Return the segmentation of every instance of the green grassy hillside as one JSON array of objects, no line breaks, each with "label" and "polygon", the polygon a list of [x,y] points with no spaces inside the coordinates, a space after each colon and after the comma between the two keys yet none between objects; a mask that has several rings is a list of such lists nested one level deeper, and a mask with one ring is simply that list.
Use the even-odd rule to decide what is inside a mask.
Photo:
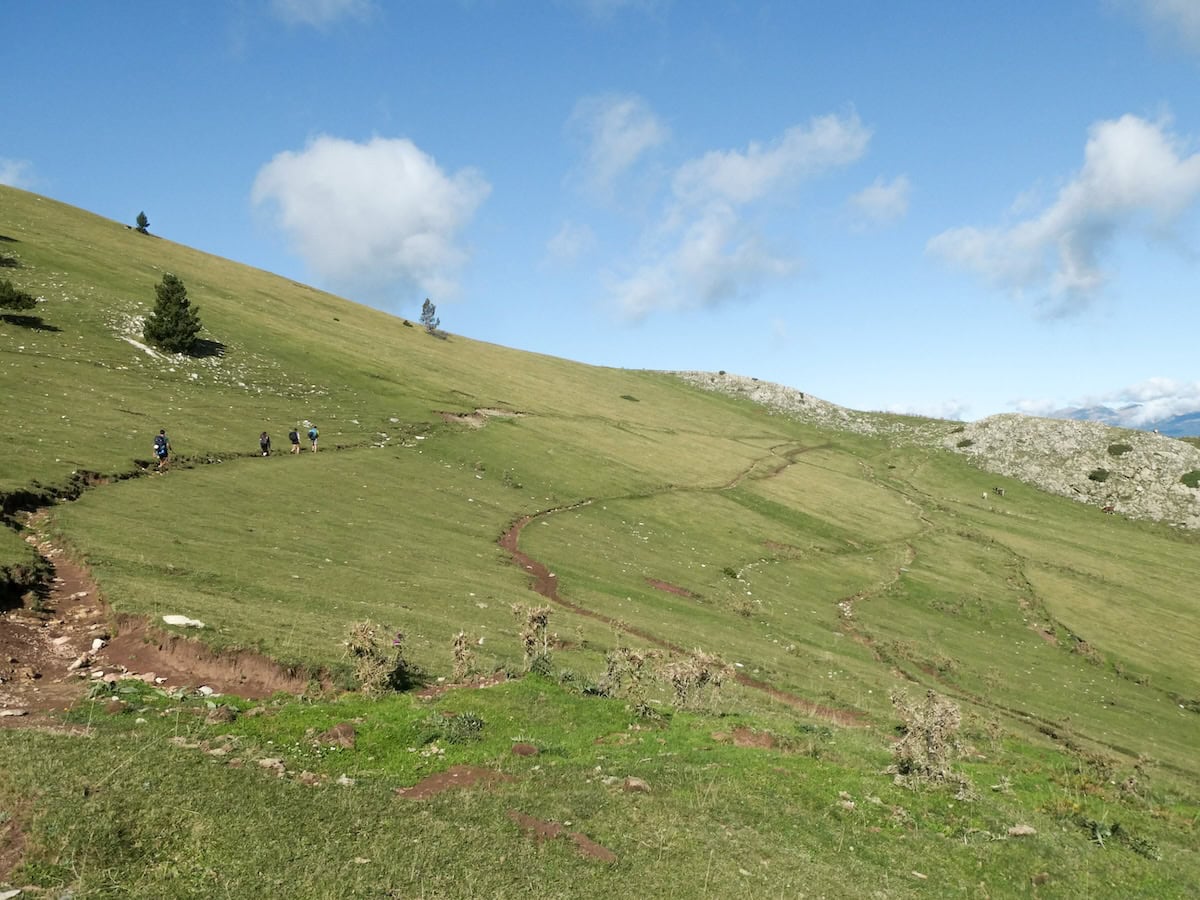
[{"label": "green grassy hillside", "polygon": [[[451,678],[453,635],[468,632],[479,672],[523,669],[513,605],[544,602],[498,539],[526,516],[518,547],[556,576],[552,665],[543,673],[422,701],[411,693],[375,702],[325,693],[271,704],[267,715],[208,724],[206,699],[125,687],[123,713],[86,701],[70,714],[93,738],[28,730],[0,731],[0,822],[18,822],[24,839],[9,883],[97,896],[607,896],[630,889],[647,896],[1185,896],[1200,879],[1200,682],[1195,592],[1200,546],[1194,534],[1114,517],[976,470],[950,452],[813,426],[657,373],[596,368],[449,335],[441,340],[397,318],[20,191],[0,187],[0,275],[42,299],[34,312],[0,317],[5,452],[0,458],[0,490],[9,516],[61,496],[46,527],[89,567],[115,612],[157,621],[169,612],[204,620],[200,639],[220,648],[250,648],[351,684],[344,643],[350,624],[371,619],[405,633],[406,652],[430,683]],[[886,773],[901,721],[889,695],[933,690],[956,703],[963,722],[953,784],[905,788]],[[675,709],[669,683],[647,677],[644,718],[636,694],[593,695],[616,647],[716,653],[741,677],[689,709]],[[157,358],[135,343],[163,272],[180,276],[217,352],[199,359]],[[414,803],[391,793],[454,764],[485,766],[514,780]],[[520,815],[560,824],[608,847],[616,862],[588,858],[567,840],[534,841],[520,828]],[[255,455],[264,428],[284,452],[288,428],[307,419],[321,427],[321,453]],[[41,565],[15,528],[0,532],[0,563],[17,586]],[[313,747],[313,735],[341,721],[356,722],[357,746],[334,753]],[[152,434],[165,427],[179,457],[165,476],[148,472]],[[455,742],[446,723],[471,712],[483,722],[478,741]],[[252,762],[277,757],[290,776],[277,779]],[[539,746],[539,757],[513,756],[514,741]],[[622,789],[632,775],[650,789]]]}]

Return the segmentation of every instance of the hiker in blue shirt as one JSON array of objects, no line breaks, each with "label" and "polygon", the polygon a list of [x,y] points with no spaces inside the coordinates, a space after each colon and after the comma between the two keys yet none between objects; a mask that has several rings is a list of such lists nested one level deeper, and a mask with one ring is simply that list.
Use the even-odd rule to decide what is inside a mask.
[{"label": "hiker in blue shirt", "polygon": [[316,452],[318,448],[318,442],[319,432],[315,425],[311,425],[307,433],[309,439],[311,443],[311,451]]},{"label": "hiker in blue shirt", "polygon": [[157,468],[159,472],[165,471],[167,467],[170,451],[170,445],[169,440],[164,430],[160,430],[159,434],[154,439],[153,451],[158,461]]}]

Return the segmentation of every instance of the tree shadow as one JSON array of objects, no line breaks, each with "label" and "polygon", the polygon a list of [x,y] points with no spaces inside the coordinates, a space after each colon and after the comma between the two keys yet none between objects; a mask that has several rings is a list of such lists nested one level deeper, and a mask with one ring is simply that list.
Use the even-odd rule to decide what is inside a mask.
[{"label": "tree shadow", "polygon": [[61,332],[61,328],[45,322],[40,316],[33,316],[9,313],[0,314],[0,321],[9,324],[41,332]]},{"label": "tree shadow", "polygon": [[18,243],[20,241],[17,239],[0,233],[0,242],[14,243]]},{"label": "tree shadow", "polygon": [[218,341],[203,339],[197,339],[191,350],[187,355],[194,358],[200,358],[223,357],[226,351],[226,345]]}]

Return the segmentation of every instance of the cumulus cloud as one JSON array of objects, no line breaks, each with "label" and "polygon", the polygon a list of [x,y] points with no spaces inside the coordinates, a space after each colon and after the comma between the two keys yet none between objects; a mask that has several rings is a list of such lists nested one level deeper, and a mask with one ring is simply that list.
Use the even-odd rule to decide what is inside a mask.
[{"label": "cumulus cloud", "polygon": [[765,284],[792,275],[800,266],[799,259],[771,248],[759,230],[745,222],[744,212],[750,205],[790,190],[804,180],[855,161],[864,153],[871,134],[854,113],[816,117],[807,124],[789,128],[777,139],[766,144],[752,143],[744,150],[713,151],[683,163],[672,175],[672,194],[659,219],[646,259],[629,274],[610,276],[609,289],[620,311],[636,320],[657,309],[676,309],[710,306],[756,294]]},{"label": "cumulus cloud", "polygon": [[596,244],[596,235],[588,225],[572,222],[564,222],[558,231],[546,244],[546,261],[552,263],[569,264],[574,262],[594,248]]},{"label": "cumulus cloud", "polygon": [[344,18],[365,19],[373,12],[372,0],[271,0],[270,7],[273,13],[283,21],[289,24],[322,27]]},{"label": "cumulus cloud", "polygon": [[1180,42],[1192,50],[1200,52],[1200,5],[1194,0],[1126,0],[1140,9],[1143,17],[1153,29]]},{"label": "cumulus cloud", "polygon": [[1095,299],[1108,278],[1100,262],[1116,234],[1137,228],[1152,237],[1163,237],[1200,196],[1200,154],[1187,155],[1181,141],[1166,130],[1165,126],[1129,114],[1116,120],[1100,121],[1091,127],[1081,170],[1061,189],[1053,203],[1041,213],[1012,225],[984,228],[969,226],[947,230],[928,241],[928,251],[975,272],[1014,294],[1035,293],[1048,315],[1064,315],[1083,310]]},{"label": "cumulus cloud", "polygon": [[33,184],[32,165],[29,161],[4,158],[0,157],[0,184],[18,188],[29,189]]},{"label": "cumulus cloud", "polygon": [[275,222],[313,272],[341,287],[377,292],[397,287],[413,288],[435,297],[453,297],[457,290],[456,274],[467,258],[458,241],[458,235],[490,192],[490,186],[478,171],[468,168],[448,176],[431,157],[407,139],[375,138],[363,144],[327,136],[318,136],[299,152],[283,151],[259,170],[252,191],[252,202],[272,209]]},{"label": "cumulus cloud", "polygon": [[869,186],[850,198],[850,204],[857,224],[862,228],[889,224],[907,215],[911,186],[907,176],[902,175],[888,182],[879,177]]},{"label": "cumulus cloud", "polygon": [[577,103],[568,124],[570,130],[581,137],[586,145],[583,166],[578,176],[588,190],[600,196],[608,196],[619,178],[632,167],[649,151],[663,144],[669,138],[669,130],[639,97],[627,95],[605,95],[585,98]]},{"label": "cumulus cloud", "polygon": [[1136,409],[1129,409],[1123,418],[1130,424],[1140,425],[1183,414],[1200,411],[1200,381],[1185,382],[1163,377],[1152,377],[1136,384],[1115,391],[1089,398],[1084,402],[1086,406],[1104,405],[1115,408],[1131,407],[1136,405]]}]

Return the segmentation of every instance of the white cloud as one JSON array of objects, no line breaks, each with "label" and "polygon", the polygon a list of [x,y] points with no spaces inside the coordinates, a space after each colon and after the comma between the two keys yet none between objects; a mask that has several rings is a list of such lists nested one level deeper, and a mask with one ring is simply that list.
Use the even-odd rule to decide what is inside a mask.
[{"label": "white cloud", "polygon": [[830,115],[814,118],[806,126],[798,125],[788,129],[780,138],[765,146],[752,142],[746,150],[712,151],[681,166],[674,179],[674,193],[681,202],[692,204],[721,200],[736,204],[749,203],[827,169],[851,163],[862,156],[870,139],[870,132],[853,112],[845,116]]},{"label": "white cloud", "polygon": [[1112,392],[1086,399],[1084,406],[1104,405],[1117,408],[1137,403],[1137,409],[1129,411],[1125,418],[1129,424],[1139,425],[1178,415],[1200,411],[1200,381],[1183,382],[1163,377],[1153,377],[1141,382]]},{"label": "white cloud", "polygon": [[669,130],[653,113],[640,97],[626,95],[606,95],[582,99],[577,103],[568,126],[587,141],[582,179],[589,190],[601,196],[608,195],[619,177],[627,171],[648,151],[664,143],[669,138]]},{"label": "white cloud", "polygon": [[343,18],[365,19],[371,14],[374,8],[371,0],[271,0],[271,10],[276,16],[288,24],[321,27]]},{"label": "white cloud", "polygon": [[17,160],[0,157],[0,184],[12,187],[27,189],[33,186],[34,180],[32,173],[32,164],[25,160]]},{"label": "white cloud", "polygon": [[858,159],[865,151],[871,133],[852,112],[844,116],[828,115],[787,129],[781,137],[765,145],[752,143],[744,150],[713,151],[681,164],[672,177],[673,195],[658,220],[648,258],[628,275],[609,277],[609,289],[618,308],[629,318],[639,319],[657,309],[679,309],[712,306],[735,299],[751,297],[769,283],[790,276],[800,268],[800,260],[771,248],[761,231],[743,221],[744,208],[795,187],[801,181]]},{"label": "white cloud", "polygon": [[1151,27],[1195,51],[1200,51],[1200,4],[1193,0],[1131,0],[1141,11],[1144,18],[1150,23]]},{"label": "white cloud", "polygon": [[491,187],[475,169],[464,169],[451,176],[442,171],[434,159],[408,140],[375,138],[363,144],[321,135],[300,152],[283,151],[260,169],[253,187],[252,202],[272,207],[277,224],[309,267],[320,276],[340,286],[377,292],[397,286],[417,289],[436,298],[451,297],[458,291],[455,276],[467,256],[457,242],[459,233],[489,193]]},{"label": "white cloud", "polygon": [[890,224],[907,214],[911,187],[908,177],[901,175],[888,183],[880,176],[869,186],[851,197],[850,204],[854,212],[857,223],[862,227]]},{"label": "white cloud", "polygon": [[1162,237],[1200,197],[1200,154],[1186,155],[1181,141],[1159,125],[1129,114],[1119,119],[1098,122],[1091,127],[1080,172],[1060,190],[1054,202],[1041,213],[1011,226],[984,228],[970,226],[951,229],[930,239],[927,250],[986,277],[998,286],[1019,295],[1027,291],[1037,294],[1049,315],[1076,313],[1094,300],[1107,279],[1100,262],[1115,234],[1138,228],[1152,237]]},{"label": "white cloud", "polygon": [[574,262],[594,248],[596,244],[596,235],[588,225],[571,222],[564,222],[556,234],[546,244],[546,261],[554,263],[569,264]]}]

